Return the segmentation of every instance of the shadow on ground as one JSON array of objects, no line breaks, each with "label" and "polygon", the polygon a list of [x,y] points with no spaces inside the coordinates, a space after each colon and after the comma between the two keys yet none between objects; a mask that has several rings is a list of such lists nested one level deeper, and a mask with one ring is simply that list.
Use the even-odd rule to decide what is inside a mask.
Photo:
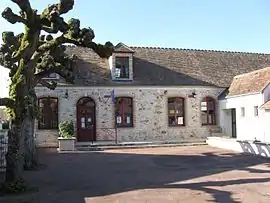
[{"label": "shadow on ground", "polygon": [[176,183],[183,181],[229,171],[236,170],[247,171],[251,173],[270,173],[270,170],[263,170],[247,168],[252,166],[265,163],[269,163],[269,159],[261,157],[247,156],[242,154],[226,153],[216,154],[215,152],[199,153],[194,155],[182,154],[176,155],[154,154],[117,153],[109,152],[93,152],[89,153],[69,153],[65,154],[51,153],[41,153],[41,160],[48,166],[44,170],[32,172],[26,172],[25,176],[30,184],[39,186],[40,190],[38,194],[30,196],[39,202],[68,202],[85,203],[85,198],[101,196],[126,192],[141,189],[154,189],[161,188],[165,189],[180,188],[203,191],[211,195],[214,202],[225,203],[232,202],[236,203],[237,201],[232,199],[232,193],[212,188],[214,186],[223,186],[239,184],[256,183],[262,183],[269,182],[270,178],[265,178],[241,179],[221,181],[212,181],[189,183]]}]

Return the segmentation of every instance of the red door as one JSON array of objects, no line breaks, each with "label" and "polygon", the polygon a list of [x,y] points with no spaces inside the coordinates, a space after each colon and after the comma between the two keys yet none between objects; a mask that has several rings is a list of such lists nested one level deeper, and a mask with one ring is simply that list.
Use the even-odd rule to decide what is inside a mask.
[{"label": "red door", "polygon": [[96,134],[95,107],[95,103],[92,99],[88,97],[84,97],[79,100],[77,104],[77,140],[80,142],[96,141]]}]

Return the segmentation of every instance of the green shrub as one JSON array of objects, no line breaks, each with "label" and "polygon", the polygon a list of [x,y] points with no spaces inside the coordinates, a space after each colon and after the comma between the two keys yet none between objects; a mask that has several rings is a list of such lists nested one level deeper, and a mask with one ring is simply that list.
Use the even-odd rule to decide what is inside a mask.
[{"label": "green shrub", "polygon": [[72,121],[64,121],[60,123],[59,126],[59,136],[65,138],[70,138],[74,137],[74,126]]}]

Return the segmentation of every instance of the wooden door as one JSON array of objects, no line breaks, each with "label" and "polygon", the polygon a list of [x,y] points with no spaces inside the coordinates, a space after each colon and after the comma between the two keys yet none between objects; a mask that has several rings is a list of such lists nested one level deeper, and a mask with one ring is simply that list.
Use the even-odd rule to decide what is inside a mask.
[{"label": "wooden door", "polygon": [[78,142],[85,142],[92,141],[96,141],[96,122],[95,107],[95,103],[92,99],[88,97],[84,97],[79,100],[77,104],[77,138]]}]

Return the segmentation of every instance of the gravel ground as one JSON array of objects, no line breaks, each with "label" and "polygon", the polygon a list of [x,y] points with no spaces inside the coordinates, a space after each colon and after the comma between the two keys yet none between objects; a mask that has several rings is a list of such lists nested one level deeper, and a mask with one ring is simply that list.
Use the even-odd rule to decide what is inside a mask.
[{"label": "gravel ground", "polygon": [[41,152],[40,159],[47,166],[38,171],[26,172],[24,177],[31,185],[39,187],[39,192],[17,196],[12,196],[0,197],[0,203],[78,203],[134,203],[132,202],[153,203],[163,202],[196,203],[212,202],[219,203],[235,203],[239,202],[250,203],[270,203],[270,159],[259,157],[243,155],[229,151],[225,151],[207,146],[190,146],[188,147],[154,148],[110,150],[99,152],[70,153],[60,154],[54,151],[48,152]]}]

